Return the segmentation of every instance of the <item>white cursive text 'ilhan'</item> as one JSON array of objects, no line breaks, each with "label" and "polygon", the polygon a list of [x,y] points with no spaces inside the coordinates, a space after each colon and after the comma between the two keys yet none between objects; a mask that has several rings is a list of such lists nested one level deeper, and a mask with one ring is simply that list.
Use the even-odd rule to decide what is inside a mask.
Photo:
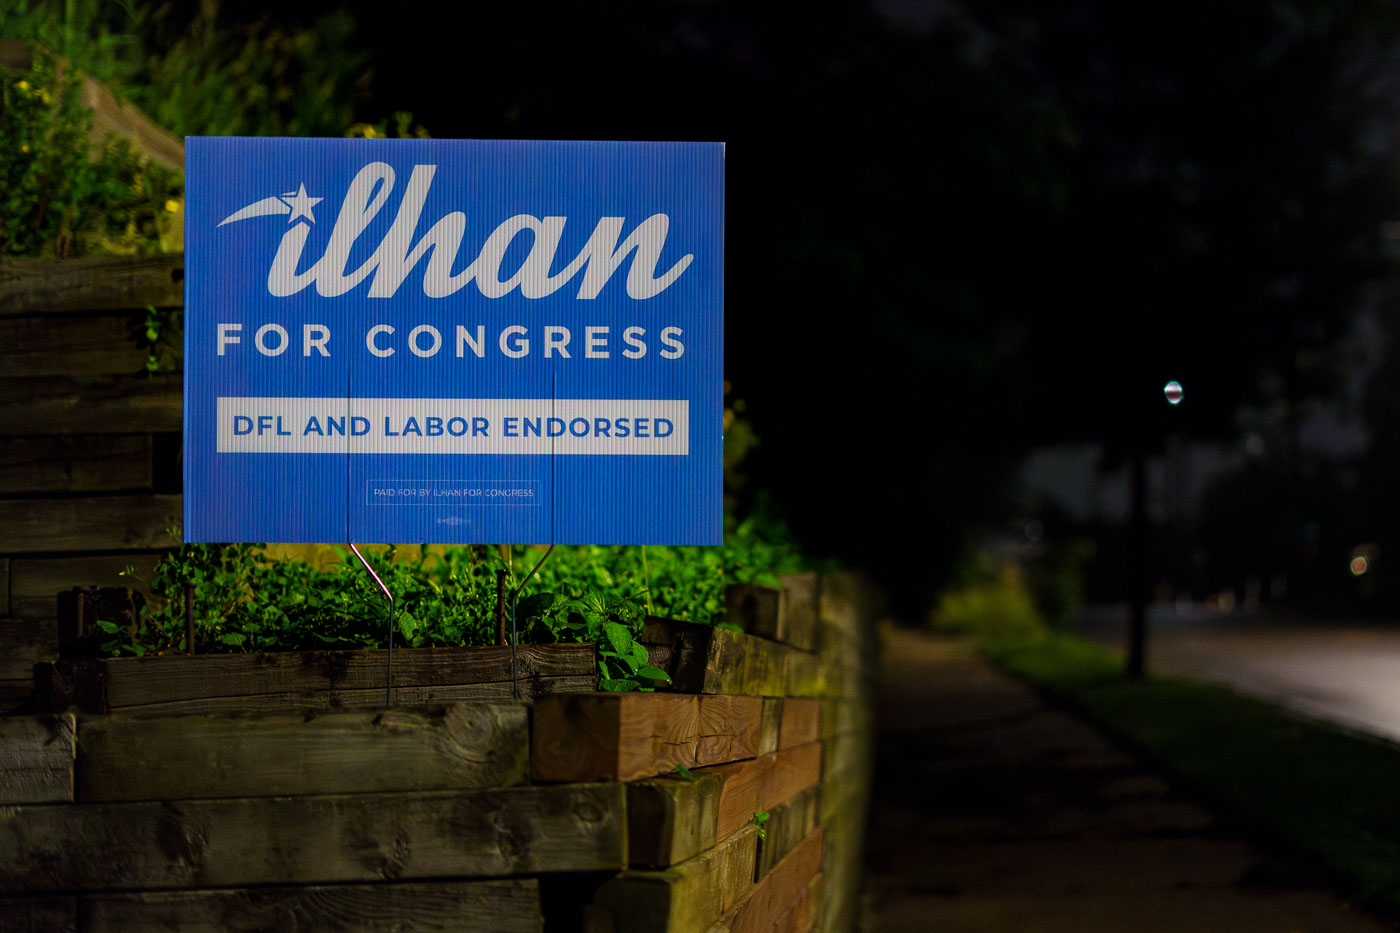
[{"label": "white cursive text 'ilhan'", "polygon": [[[506,219],[486,239],[473,262],[454,276],[451,271],[459,253],[467,221],[464,212],[449,212],[430,227],[416,243],[412,242],[437,166],[415,165],[394,220],[373,254],[352,272],[346,269],[352,246],[383,206],[395,184],[395,171],[386,163],[376,162],[366,165],[350,184],[323,255],[304,271],[297,271],[311,226],[300,222],[285,232],[268,275],[268,291],[278,298],[295,294],[314,282],[319,295],[330,297],[347,293],[372,274],[368,297],[392,298],[414,267],[427,256],[421,288],[428,297],[448,297],[472,282],[486,298],[501,298],[517,288],[525,299],[543,298],[561,288],[582,271],[577,299],[594,299],[630,253],[626,292],[633,299],[649,299],[669,287],[689,267],[694,255],[686,254],[660,276],[655,275],[669,228],[669,215],[655,212],[623,238],[624,217],[601,217],[576,257],[556,273],[550,274],[568,217],[519,214]],[[514,236],[524,230],[532,231],[534,241],[521,267],[502,279],[501,262]]]}]

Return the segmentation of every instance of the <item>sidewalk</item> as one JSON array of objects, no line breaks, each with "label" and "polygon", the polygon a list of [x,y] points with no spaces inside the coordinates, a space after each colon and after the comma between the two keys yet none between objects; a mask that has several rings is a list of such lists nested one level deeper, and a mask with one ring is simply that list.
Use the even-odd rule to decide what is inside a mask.
[{"label": "sidewalk", "polygon": [[867,846],[869,898],[875,933],[1041,933],[1098,933],[1102,931],[1219,933],[1376,933],[1398,927],[1352,910],[1309,872],[1250,843],[1240,831],[1175,792],[1167,783],[1075,716],[1046,705],[1035,693],[991,668],[966,644],[898,630],[884,646],[876,720],[879,730],[873,807]]}]

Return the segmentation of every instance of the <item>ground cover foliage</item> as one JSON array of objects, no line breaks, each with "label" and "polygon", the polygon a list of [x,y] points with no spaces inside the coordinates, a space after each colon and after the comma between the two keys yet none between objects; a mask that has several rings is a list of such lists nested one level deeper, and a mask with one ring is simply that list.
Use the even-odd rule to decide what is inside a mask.
[{"label": "ground cover foliage", "polygon": [[0,244],[0,256],[69,256],[171,252],[182,250],[183,174],[154,164],[121,139],[92,139],[93,114],[78,99],[84,74],[104,83],[119,99],[136,106],[175,135],[221,135],[419,137],[428,135],[406,111],[367,123],[360,113],[372,78],[368,52],[353,47],[354,19],[339,11],[298,22],[290,11],[284,22],[237,22],[222,14],[218,2],[206,0],[191,9],[172,3],[141,4],[99,0],[16,0],[0,5],[0,37],[26,41],[31,62],[28,67],[0,67]]},{"label": "ground cover foliage", "polygon": [[[802,556],[777,524],[751,519],[733,524],[724,544],[716,547],[571,546],[558,548],[536,569],[545,549],[519,546],[395,547],[365,555],[396,599],[392,638],[399,647],[475,646],[497,644],[497,571],[504,571],[507,599],[521,589],[516,615],[518,637],[525,643],[591,642],[599,647],[600,687],[613,690],[647,689],[667,675],[650,665],[637,639],[648,614],[724,626],[724,587],[733,582],[778,586],[777,574],[802,570]],[[286,651],[385,647],[390,637],[384,596],[350,551],[340,550],[341,563],[322,570],[305,561],[271,556],[258,544],[187,544],[163,557],[148,581],[127,570],[130,582],[148,585],[155,598],[139,610],[134,625],[101,619],[102,653],[113,656],[156,656],[186,650],[185,593],[190,591],[197,652]]]},{"label": "ground cover foliage", "polygon": [[1400,911],[1400,799],[1393,791],[1400,779],[1400,746],[1297,717],[1269,703],[1239,694],[1223,686],[1167,677],[1124,678],[1121,657],[1071,636],[1056,635],[1036,640],[992,643],[983,650],[1004,669],[1070,704],[1155,760],[1187,787],[1332,875],[1343,890],[1360,902],[1393,915]]},{"label": "ground cover foliage", "polygon": [[22,70],[0,69],[0,197],[0,256],[59,256],[160,251],[172,215],[179,211],[183,185],[180,173],[161,168],[134,152],[129,143],[110,137],[99,146],[89,139],[93,115],[79,100],[79,80],[70,67],[65,71],[52,53],[34,46],[32,67]]}]

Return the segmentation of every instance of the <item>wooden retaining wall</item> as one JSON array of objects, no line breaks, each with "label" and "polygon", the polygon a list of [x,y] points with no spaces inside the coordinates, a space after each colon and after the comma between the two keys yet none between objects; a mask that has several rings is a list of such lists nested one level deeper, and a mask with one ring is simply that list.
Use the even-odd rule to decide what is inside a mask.
[{"label": "wooden retaining wall", "polygon": [[[784,601],[808,593],[810,648],[750,634],[716,632],[704,651],[707,692],[547,694],[530,701],[486,699],[392,709],[149,713],[67,711],[0,718],[0,930],[89,931],[162,929],[588,931],[592,933],[726,933],[768,931],[853,933],[857,923],[862,829],[869,783],[869,600],[852,579],[790,579]],[[733,618],[779,635],[778,622],[732,607]],[[766,811],[762,833],[752,819]]]},{"label": "wooden retaining wall", "polygon": [[120,571],[132,564],[147,578],[162,549],[178,544],[167,532],[181,517],[179,456],[182,424],[182,384],[179,372],[147,373],[145,352],[132,336],[144,331],[146,308],[175,309],[183,304],[183,256],[13,260],[0,261],[0,448],[0,523],[7,531],[0,539],[0,711],[17,707],[28,699],[34,662],[58,656],[56,594],[73,586],[118,585]]}]

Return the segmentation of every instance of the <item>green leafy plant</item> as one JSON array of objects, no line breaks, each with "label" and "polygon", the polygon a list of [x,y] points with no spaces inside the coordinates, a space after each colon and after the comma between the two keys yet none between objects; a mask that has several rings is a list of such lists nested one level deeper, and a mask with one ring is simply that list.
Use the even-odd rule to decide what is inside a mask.
[{"label": "green leafy plant", "polygon": [[[388,549],[366,555],[396,599],[395,642],[410,647],[495,644],[496,573],[505,570],[512,589],[525,582],[526,590],[517,607],[518,638],[527,643],[590,642],[597,646],[600,690],[648,691],[670,684],[669,674],[651,663],[639,639],[648,613],[642,603],[648,574],[668,594],[656,603],[658,611],[680,618],[686,606],[695,607],[699,622],[716,622],[726,583],[763,578],[797,566],[796,548],[737,536],[716,548],[649,548],[646,570],[636,547],[561,547],[527,582],[518,579],[517,568],[535,565],[539,557],[525,548],[465,547]],[[186,592],[190,587],[198,652],[273,651],[383,647],[388,636],[383,595],[350,553],[338,550],[339,563],[322,570],[300,560],[272,558],[260,544],[187,544],[166,554],[147,581],[128,570],[127,577],[146,584],[154,598],[139,613],[134,632],[115,623],[104,634],[102,650],[109,655],[162,654],[184,650]],[[703,553],[701,573],[686,566]],[[779,559],[778,567],[762,568],[763,558]]]},{"label": "green leafy plant", "polygon": [[757,835],[760,840],[766,840],[767,834],[766,825],[768,822],[771,814],[767,811],[755,811],[747,824],[757,826]]},{"label": "green leafy plant", "polygon": [[[160,560],[148,585],[157,599],[141,613],[136,642],[159,654],[175,650],[184,643],[184,591],[191,585],[198,651],[265,651],[379,647],[388,641],[383,595],[348,553],[341,552],[342,566],[321,571],[302,561],[269,558],[260,545],[187,544]],[[402,561],[396,548],[367,557],[396,598],[395,623],[398,643],[412,648],[494,643],[495,570],[501,561],[487,548],[459,548],[440,556],[422,550]],[[107,650],[127,652],[120,644],[103,645]]]},{"label": "green leafy plant", "polygon": [[148,49],[131,79],[130,99],[175,134],[339,136],[355,123],[354,108],[369,95],[370,55],[353,45],[354,19],[343,11],[332,12],[298,28],[264,19],[251,23],[230,23],[214,2],[201,4],[191,18],[182,19],[172,11],[159,11],[141,23],[142,44]]},{"label": "green leafy plant", "polygon": [[151,252],[159,250],[167,204],[180,197],[182,182],[178,173],[162,169],[136,154],[126,142],[110,137],[98,147],[90,139],[92,115],[78,100],[79,84],[71,69],[64,74],[53,54],[35,45],[28,70],[0,69],[0,214],[0,254],[18,256]]},{"label": "green leafy plant", "polygon": [[600,670],[599,689],[618,692],[654,690],[657,683],[668,684],[672,681],[666,672],[650,664],[645,646],[637,642],[646,614],[631,596],[590,591],[577,598],[562,594],[546,593],[535,594],[523,601],[517,609],[517,622],[525,620],[527,640],[538,642],[571,641],[589,641],[597,645]]},{"label": "green leafy plant", "polygon": [[172,372],[180,370],[183,353],[182,321],[183,317],[182,309],[158,309],[148,305],[144,314],[135,320],[132,333],[133,340],[148,353],[145,365],[147,373]]},{"label": "green leafy plant", "polygon": [[99,80],[121,82],[131,80],[139,69],[143,52],[142,44],[135,30],[138,21],[131,3],[118,0],[7,0],[0,8],[0,36],[34,40],[59,58],[73,63]]}]

